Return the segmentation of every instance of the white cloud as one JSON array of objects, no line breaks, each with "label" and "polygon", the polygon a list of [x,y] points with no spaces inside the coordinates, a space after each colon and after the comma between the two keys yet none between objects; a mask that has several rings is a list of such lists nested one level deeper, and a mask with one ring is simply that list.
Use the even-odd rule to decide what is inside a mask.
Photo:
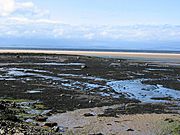
[{"label": "white cloud", "polygon": [[39,8],[35,5],[34,4],[32,1],[24,1],[26,2],[15,0],[0,0],[0,17],[14,16],[14,14],[18,16],[29,17],[43,17],[49,14],[49,11],[47,10],[43,10]]},{"label": "white cloud", "polygon": [[18,3],[17,1],[16,6],[16,8],[19,9],[31,9],[35,7],[34,3],[30,2],[24,2]]},{"label": "white cloud", "polygon": [[19,37],[54,38],[63,38],[67,39],[71,38],[76,39],[99,40],[128,40],[132,41],[151,40],[176,40],[180,41],[180,26],[166,25],[141,25],[119,26],[76,26],[69,24],[63,24],[58,21],[49,19],[49,11],[40,8],[31,1],[29,0],[24,1],[22,0],[0,0],[0,37],[4,37],[8,36],[15,37]]},{"label": "white cloud", "polygon": [[33,19],[29,18],[31,19],[24,17],[10,17],[6,19],[8,20],[6,21],[16,22],[16,24],[20,24],[24,25],[31,24],[53,24],[51,25],[56,24],[58,24],[60,22],[48,19],[40,19],[42,18],[38,19]]},{"label": "white cloud", "polygon": [[84,34],[84,36],[85,38],[90,40],[94,38],[95,34],[96,33],[86,33],[88,34]]},{"label": "white cloud", "polygon": [[13,0],[0,0],[0,16],[7,16],[14,12],[16,9],[15,5],[15,1]]},{"label": "white cloud", "polygon": [[21,37],[52,38],[77,39],[98,40],[108,40],[123,41],[121,40],[128,41],[142,41],[155,40],[164,41],[169,40],[180,41],[180,26],[166,25],[148,25],[120,26],[112,26],[114,27],[106,26],[100,26],[96,27],[92,26],[75,26],[68,24],[63,24],[57,21],[46,19],[41,18],[37,19],[29,19],[25,17],[9,17],[0,21],[0,36],[10,36]]}]

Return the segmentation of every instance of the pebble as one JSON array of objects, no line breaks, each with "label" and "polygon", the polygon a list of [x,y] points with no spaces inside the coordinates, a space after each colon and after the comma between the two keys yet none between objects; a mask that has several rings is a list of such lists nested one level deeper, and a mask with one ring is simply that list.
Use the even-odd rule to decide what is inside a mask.
[{"label": "pebble", "polygon": [[131,129],[127,129],[127,131],[134,131],[134,130],[130,128]]},{"label": "pebble", "polygon": [[41,122],[45,122],[47,119],[47,117],[39,116],[36,118],[36,121]]},{"label": "pebble", "polygon": [[87,117],[94,116],[94,114],[90,113],[85,113],[84,116]]}]

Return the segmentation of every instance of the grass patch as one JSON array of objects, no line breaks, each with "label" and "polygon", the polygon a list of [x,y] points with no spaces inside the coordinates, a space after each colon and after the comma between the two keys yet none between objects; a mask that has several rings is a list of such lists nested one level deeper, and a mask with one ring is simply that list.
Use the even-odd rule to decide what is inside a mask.
[{"label": "grass patch", "polygon": [[178,122],[174,127],[174,129],[172,131],[172,135],[180,135],[180,122]]},{"label": "grass patch", "polygon": [[34,109],[39,110],[46,110],[47,109],[44,105],[43,103],[35,103],[33,106]]}]

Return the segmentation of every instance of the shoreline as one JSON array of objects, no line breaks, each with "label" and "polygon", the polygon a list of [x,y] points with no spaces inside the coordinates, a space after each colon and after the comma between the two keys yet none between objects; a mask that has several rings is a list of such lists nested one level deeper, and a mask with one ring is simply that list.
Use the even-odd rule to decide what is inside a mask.
[{"label": "shoreline", "polygon": [[18,53],[22,53],[39,54],[60,54],[73,55],[92,56],[107,57],[118,58],[135,59],[158,60],[171,60],[180,61],[180,54],[174,53],[158,53],[140,52],[115,52],[91,51],[75,51],[57,50],[27,50],[19,49],[21,50],[5,49],[0,49],[0,54],[10,53],[14,53],[14,54]]}]

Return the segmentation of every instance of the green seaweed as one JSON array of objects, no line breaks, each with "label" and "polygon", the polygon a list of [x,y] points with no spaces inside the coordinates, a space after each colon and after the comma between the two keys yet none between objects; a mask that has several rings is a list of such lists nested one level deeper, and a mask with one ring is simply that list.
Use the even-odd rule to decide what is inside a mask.
[{"label": "green seaweed", "polygon": [[175,124],[173,131],[172,129],[172,135],[180,135],[180,122],[178,122],[176,126]]},{"label": "green seaweed", "polygon": [[0,98],[0,101],[11,102],[19,103],[24,102],[30,102],[31,100],[24,99],[20,99],[10,98]]}]

